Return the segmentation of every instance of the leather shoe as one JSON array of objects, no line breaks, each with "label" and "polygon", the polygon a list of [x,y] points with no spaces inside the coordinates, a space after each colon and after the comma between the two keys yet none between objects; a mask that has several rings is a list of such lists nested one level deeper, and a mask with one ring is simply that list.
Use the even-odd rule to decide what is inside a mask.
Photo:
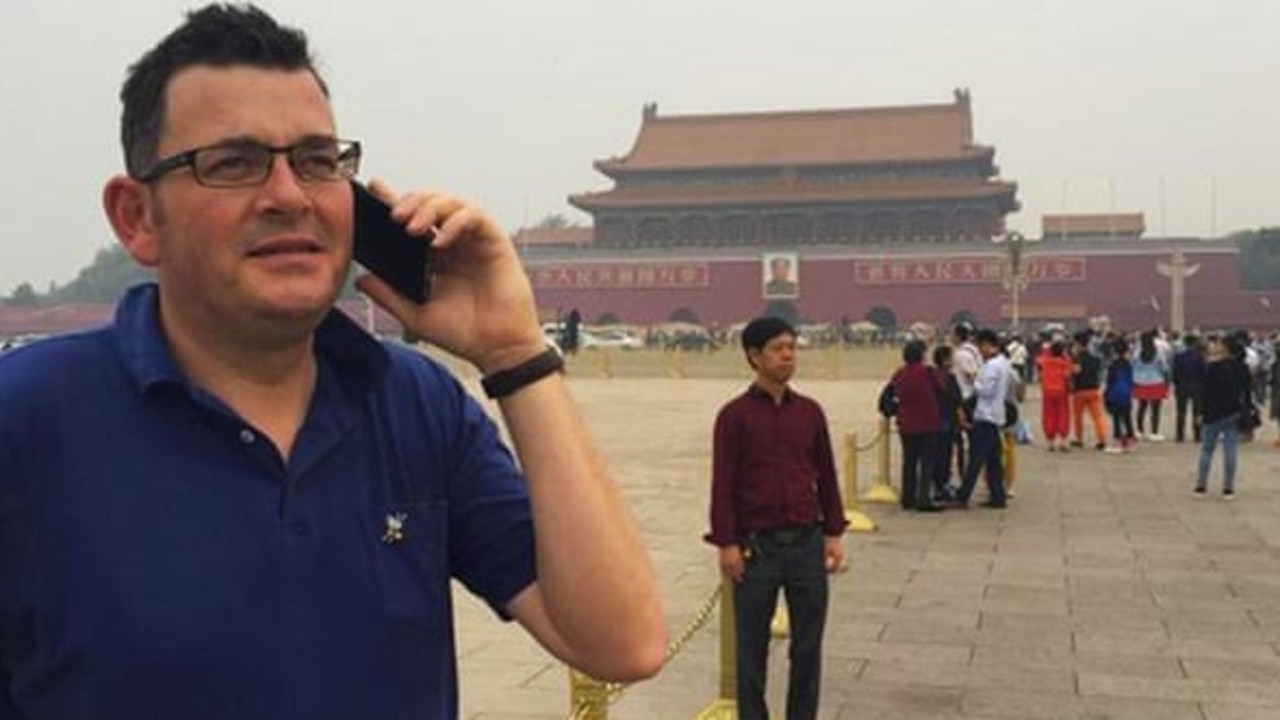
[{"label": "leather shoe", "polygon": [[991,501],[985,501],[981,503],[982,507],[997,509],[1003,509],[1007,507],[1007,503],[999,503]]}]

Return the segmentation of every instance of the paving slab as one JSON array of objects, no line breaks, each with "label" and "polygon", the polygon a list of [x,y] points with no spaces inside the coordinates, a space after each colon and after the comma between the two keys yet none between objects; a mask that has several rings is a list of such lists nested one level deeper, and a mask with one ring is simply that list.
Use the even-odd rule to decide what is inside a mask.
[{"label": "paving slab", "polygon": [[[1271,448],[1275,427],[1269,425],[1257,442],[1241,446],[1239,497],[1231,503],[1220,498],[1220,461],[1215,465],[1210,496],[1196,499],[1189,494],[1196,449],[1192,444],[1144,443],[1129,456],[1083,451],[1061,454],[1033,446],[1019,448],[1017,494],[1007,511],[975,509],[928,515],[908,514],[894,505],[864,504],[862,509],[880,523],[878,532],[846,536],[847,571],[833,576],[821,713],[823,720],[875,719],[970,720],[1061,718],[1072,720],[1254,720],[1280,718],[1280,490],[1280,453]],[[745,379],[604,378],[574,372],[571,383],[643,528],[674,634],[680,634],[719,582],[712,549],[699,539],[705,530],[711,423],[719,406],[742,389]],[[463,718],[543,720],[568,717],[568,674],[518,628],[498,622],[488,608],[456,590]],[[610,707],[610,719],[689,719],[716,698],[720,668],[718,628],[714,616],[657,678],[631,687]],[[800,377],[796,387],[824,403],[835,440],[854,430],[863,443],[875,434],[874,400],[880,381]],[[785,695],[787,642],[779,639],[771,650],[769,697],[777,715]],[[876,477],[874,457],[858,458],[859,480],[863,489]],[[1027,417],[1039,418],[1035,399],[1023,407]]]}]

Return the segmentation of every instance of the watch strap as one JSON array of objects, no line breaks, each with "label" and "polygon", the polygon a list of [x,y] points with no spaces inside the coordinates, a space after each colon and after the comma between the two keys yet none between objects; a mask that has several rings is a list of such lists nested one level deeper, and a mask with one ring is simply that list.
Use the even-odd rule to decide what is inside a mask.
[{"label": "watch strap", "polygon": [[565,363],[559,352],[553,347],[549,346],[545,351],[513,367],[499,371],[483,378],[481,382],[486,395],[493,399],[499,399],[563,369]]}]

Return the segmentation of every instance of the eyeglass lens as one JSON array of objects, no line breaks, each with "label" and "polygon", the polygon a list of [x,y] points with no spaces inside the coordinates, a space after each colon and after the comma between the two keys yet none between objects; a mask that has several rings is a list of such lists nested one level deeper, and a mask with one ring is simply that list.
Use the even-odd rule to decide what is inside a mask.
[{"label": "eyeglass lens", "polygon": [[193,169],[199,181],[212,185],[241,185],[262,182],[269,176],[274,155],[279,152],[285,153],[291,169],[302,181],[330,181],[350,178],[356,174],[359,155],[352,142],[324,140],[304,143],[287,148],[275,149],[256,143],[239,143],[202,149],[193,158]]}]

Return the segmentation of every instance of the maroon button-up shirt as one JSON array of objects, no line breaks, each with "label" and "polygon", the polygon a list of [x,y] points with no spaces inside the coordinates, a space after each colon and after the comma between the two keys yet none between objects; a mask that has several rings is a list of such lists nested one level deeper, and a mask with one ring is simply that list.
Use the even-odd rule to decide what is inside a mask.
[{"label": "maroon button-up shirt", "polygon": [[941,419],[938,396],[942,388],[931,369],[921,362],[905,364],[896,371],[891,380],[898,399],[898,407],[897,422],[901,434],[918,434],[938,432],[941,426]]},{"label": "maroon button-up shirt", "polygon": [[711,530],[706,539],[719,547],[739,543],[747,533],[800,524],[821,523],[826,536],[839,536],[846,526],[825,414],[817,402],[788,389],[779,405],[770,395],[754,386],[721,408],[715,424],[711,508]]}]

